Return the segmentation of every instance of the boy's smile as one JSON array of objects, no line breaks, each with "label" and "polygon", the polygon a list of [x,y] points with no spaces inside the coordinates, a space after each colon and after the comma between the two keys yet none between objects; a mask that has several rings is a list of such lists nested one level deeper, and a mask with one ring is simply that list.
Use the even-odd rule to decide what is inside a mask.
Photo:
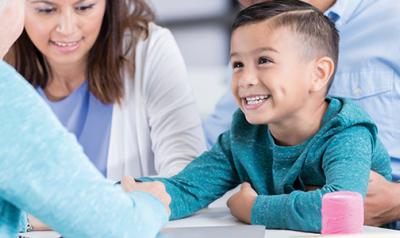
[{"label": "boy's smile", "polygon": [[271,98],[271,95],[251,95],[249,96],[243,97],[242,100],[244,100],[244,106],[249,110],[255,109],[262,105],[265,101]]}]

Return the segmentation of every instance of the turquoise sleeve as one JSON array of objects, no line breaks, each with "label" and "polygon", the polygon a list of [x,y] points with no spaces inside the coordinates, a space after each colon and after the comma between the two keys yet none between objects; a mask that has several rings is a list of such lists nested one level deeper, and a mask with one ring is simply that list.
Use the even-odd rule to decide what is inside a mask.
[{"label": "turquoise sleeve", "polygon": [[358,192],[365,196],[367,189],[373,151],[373,139],[370,132],[365,127],[359,126],[353,126],[334,136],[330,141],[322,159],[322,166],[326,179],[326,183],[322,188],[311,192],[295,191],[289,194],[273,195],[264,195],[258,196],[252,209],[251,224],[261,224],[269,228],[298,230],[314,232],[320,232],[321,228],[321,210],[322,196],[326,193],[336,191],[351,191]]},{"label": "turquoise sleeve", "polygon": [[120,186],[115,186],[104,178],[90,163],[74,136],[67,132],[53,115],[48,107],[39,97],[33,88],[29,85],[14,71],[2,63],[0,73],[0,108],[1,112],[0,121],[0,210],[6,212],[1,214],[0,235],[16,236],[18,225],[25,216],[21,209],[32,214],[66,237],[154,237],[168,219],[163,204],[150,195],[142,192],[125,193]]},{"label": "turquoise sleeve", "polygon": [[175,176],[169,179],[153,178],[140,178],[141,181],[151,181],[158,180],[162,182],[166,185],[167,192],[171,195],[172,201],[170,206],[171,210],[171,219],[179,219],[190,215],[206,206],[240,183],[231,154],[229,140],[230,142],[230,136],[228,131],[220,136],[219,140],[210,151],[204,153],[199,157],[192,161],[185,169]]}]

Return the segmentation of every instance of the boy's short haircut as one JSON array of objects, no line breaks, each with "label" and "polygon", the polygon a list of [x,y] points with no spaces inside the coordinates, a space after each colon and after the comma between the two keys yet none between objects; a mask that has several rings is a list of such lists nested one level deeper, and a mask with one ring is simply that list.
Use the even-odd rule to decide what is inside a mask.
[{"label": "boy's short haircut", "polygon": [[[253,5],[240,11],[234,21],[232,27],[232,32],[242,26],[256,23],[270,19],[271,21],[272,27],[287,27],[297,34],[304,44],[304,56],[310,59],[317,57],[321,57],[326,56],[332,59],[335,65],[335,72],[338,60],[339,36],[338,32],[333,22],[330,21],[321,11],[309,4],[298,0],[272,0]],[[334,72],[329,80],[328,89],[332,83],[335,74]]]}]

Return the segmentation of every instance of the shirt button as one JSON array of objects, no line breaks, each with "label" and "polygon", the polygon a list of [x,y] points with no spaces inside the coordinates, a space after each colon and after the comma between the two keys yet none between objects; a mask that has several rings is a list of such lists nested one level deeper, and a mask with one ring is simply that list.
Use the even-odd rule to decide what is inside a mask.
[{"label": "shirt button", "polygon": [[354,89],[353,88],[353,93],[357,96],[359,96],[361,94],[362,90],[362,89],[358,87]]}]

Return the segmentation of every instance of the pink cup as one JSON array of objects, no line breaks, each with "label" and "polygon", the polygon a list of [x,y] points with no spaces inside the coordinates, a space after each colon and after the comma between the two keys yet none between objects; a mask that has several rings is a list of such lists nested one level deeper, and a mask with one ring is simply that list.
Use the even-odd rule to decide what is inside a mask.
[{"label": "pink cup", "polygon": [[363,229],[364,215],[364,208],[363,199],[360,193],[352,192],[343,191],[339,192],[334,192],[325,194],[322,199],[322,227],[321,234],[344,234],[361,233]]}]

